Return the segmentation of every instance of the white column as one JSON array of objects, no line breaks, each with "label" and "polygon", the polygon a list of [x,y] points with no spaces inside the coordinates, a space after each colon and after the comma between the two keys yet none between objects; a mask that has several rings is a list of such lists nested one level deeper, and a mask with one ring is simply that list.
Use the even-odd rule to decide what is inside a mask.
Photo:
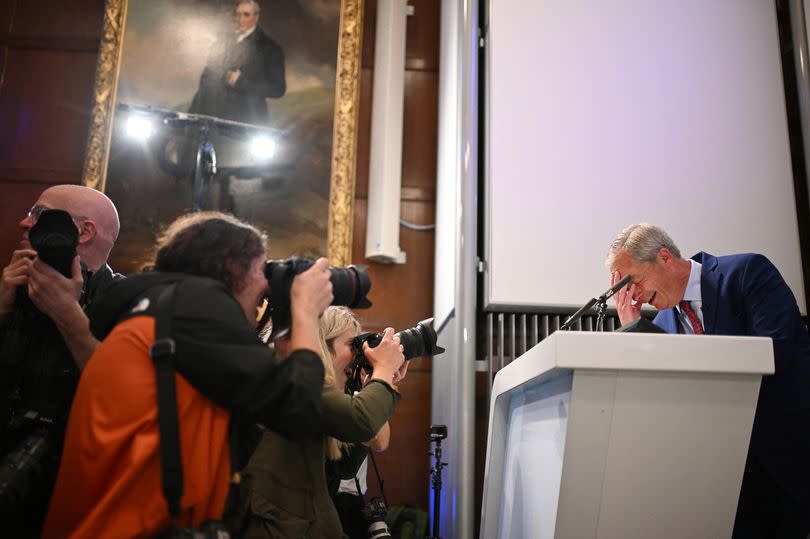
[{"label": "white column", "polygon": [[405,253],[400,250],[399,235],[403,126],[405,57],[407,9],[407,0],[379,0],[377,7],[377,16],[371,125],[370,160],[367,216],[366,258],[379,262],[390,263],[405,263]]}]

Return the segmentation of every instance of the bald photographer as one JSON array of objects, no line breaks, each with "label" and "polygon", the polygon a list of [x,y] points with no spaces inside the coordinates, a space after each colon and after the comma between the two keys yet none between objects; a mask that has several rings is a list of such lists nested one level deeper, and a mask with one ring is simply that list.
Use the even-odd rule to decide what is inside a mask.
[{"label": "bald photographer", "polygon": [[20,244],[3,270],[0,282],[0,514],[18,537],[38,536],[57,469],[65,423],[81,371],[99,343],[91,334],[85,308],[101,295],[108,285],[121,277],[113,272],[107,264],[109,254],[118,236],[119,218],[114,204],[100,191],[78,185],[58,185],[45,189],[19,223],[22,233]]}]

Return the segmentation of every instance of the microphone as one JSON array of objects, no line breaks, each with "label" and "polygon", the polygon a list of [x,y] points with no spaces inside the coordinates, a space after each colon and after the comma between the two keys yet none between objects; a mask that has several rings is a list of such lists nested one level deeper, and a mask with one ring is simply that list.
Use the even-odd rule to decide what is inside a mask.
[{"label": "microphone", "polygon": [[[578,320],[595,305],[598,304],[601,306],[600,312],[600,316],[603,316],[604,309],[606,309],[606,301],[619,290],[628,284],[632,279],[632,275],[628,274],[610,288],[603,294],[597,298],[593,298],[589,301],[560,326],[559,330],[567,330],[571,328],[577,320]],[[597,326],[601,325],[598,322]]]},{"label": "microphone", "polygon": [[618,291],[628,284],[629,284],[632,279],[632,275],[628,274],[615,284],[602,295],[597,299],[602,300],[607,300]]}]

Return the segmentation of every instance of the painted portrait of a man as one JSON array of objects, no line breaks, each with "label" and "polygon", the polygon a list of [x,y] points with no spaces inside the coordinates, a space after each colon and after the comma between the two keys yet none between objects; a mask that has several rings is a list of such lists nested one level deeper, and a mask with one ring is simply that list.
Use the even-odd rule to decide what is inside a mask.
[{"label": "painted portrait of a man", "polygon": [[200,78],[199,87],[187,112],[207,115],[247,123],[269,125],[269,119],[267,99],[283,97],[286,90],[284,56],[282,47],[258,26],[261,8],[256,0],[242,0],[234,5],[234,29],[220,38]]},{"label": "painted portrait of a man", "polygon": [[[127,273],[139,269],[163,226],[182,213],[200,208],[227,211],[264,229],[273,238],[268,255],[275,258],[326,255],[338,49],[342,0],[129,0],[127,10],[111,133],[105,191],[120,209],[122,229],[113,262]],[[147,137],[130,128],[133,118],[149,124]],[[197,204],[201,184],[205,205]],[[210,151],[201,162],[200,148]]]}]

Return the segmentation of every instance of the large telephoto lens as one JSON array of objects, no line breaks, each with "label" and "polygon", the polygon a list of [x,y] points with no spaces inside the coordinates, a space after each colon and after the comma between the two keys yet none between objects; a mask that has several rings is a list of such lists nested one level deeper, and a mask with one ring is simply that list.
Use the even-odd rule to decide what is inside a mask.
[{"label": "large telephoto lens", "polygon": [[[270,291],[268,300],[269,306],[259,323],[257,328],[260,332],[267,321],[267,317],[272,317],[272,327],[271,340],[283,335],[289,330],[290,322],[290,289],[295,276],[307,270],[314,264],[314,260],[298,257],[292,257],[282,260],[266,260],[264,273],[269,285]],[[366,296],[370,288],[371,283],[364,266],[351,265],[344,268],[330,268],[330,280],[333,290],[333,297],[332,305],[340,305],[352,308],[367,308],[372,305]]]},{"label": "large telephoto lens", "polygon": [[[416,357],[425,356],[433,356],[444,352],[446,350],[436,345],[437,335],[432,327],[433,317],[419,322],[413,327],[396,333],[403,347],[403,354],[406,360]],[[370,372],[373,367],[363,358],[362,349],[363,342],[367,342],[372,349],[382,341],[383,333],[363,333],[354,338],[353,345],[357,355],[362,359],[362,367]]]},{"label": "large telephoto lens", "polygon": [[[434,318],[429,318],[419,322],[413,327],[396,333],[403,347],[403,354],[406,360],[416,357],[427,356],[433,356],[443,353],[445,349],[436,345],[437,335],[432,326]],[[369,347],[373,348],[379,345],[383,337],[383,333],[366,332],[355,337],[352,342],[354,357],[351,366],[352,374],[346,382],[346,393],[351,395],[363,388],[362,379],[362,371],[369,373],[373,372],[373,367],[365,357],[363,350],[363,344],[368,343]]]},{"label": "large telephoto lens", "polygon": [[[371,304],[366,295],[370,289],[371,283],[364,266],[351,265],[344,268],[330,268],[330,281],[333,287],[333,298],[332,305],[339,305],[354,308],[369,308]],[[265,275],[271,289],[271,300],[280,295],[288,298],[293,278],[308,269],[314,264],[314,260],[297,257],[292,257],[282,260],[267,260],[265,266]]]},{"label": "large telephoto lens", "polygon": [[437,335],[432,326],[434,318],[429,318],[419,322],[414,327],[398,332],[397,334],[404,349],[404,355],[406,359],[424,356],[433,356],[446,351],[436,344],[437,339]]},{"label": "large telephoto lens", "polygon": [[332,305],[340,305],[347,306],[351,308],[367,308],[372,305],[366,296],[370,288],[371,283],[364,267],[351,265],[344,268],[331,268],[330,280],[333,287],[333,298]]}]

